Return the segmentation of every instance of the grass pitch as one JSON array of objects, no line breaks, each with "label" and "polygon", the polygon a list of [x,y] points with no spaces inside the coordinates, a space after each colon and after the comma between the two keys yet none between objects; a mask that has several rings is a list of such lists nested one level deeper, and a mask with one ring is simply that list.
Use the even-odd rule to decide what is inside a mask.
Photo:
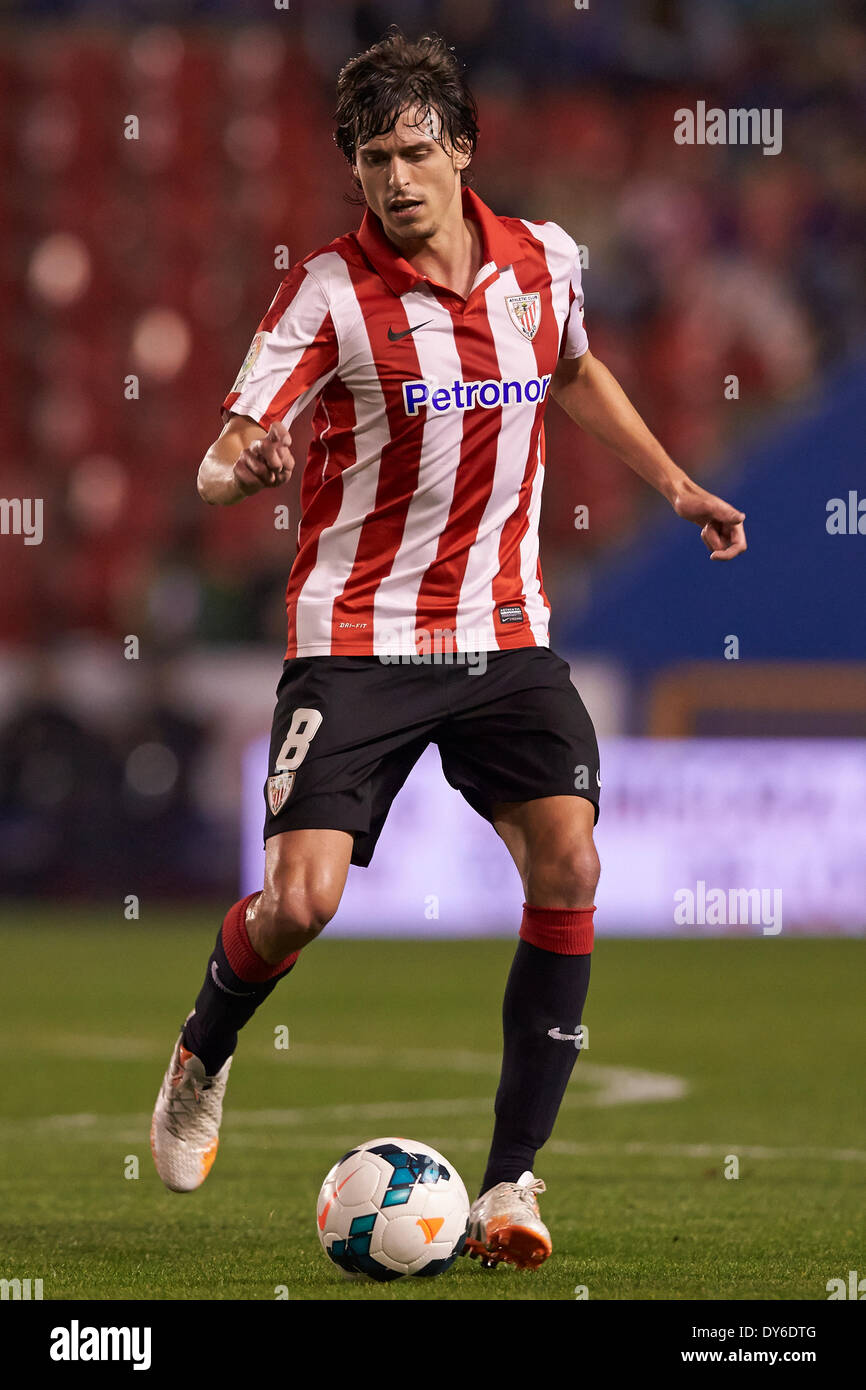
[{"label": "grass pitch", "polygon": [[[589,1048],[577,1065],[553,1139],[536,1163],[549,1188],[541,1208],[554,1240],[554,1257],[536,1273],[486,1272],[465,1258],[439,1279],[348,1285],[322,1254],[315,1229],[315,1200],[325,1171],[353,1143],[394,1132],[431,1143],[452,1159],[474,1197],[487,1155],[499,1058],[501,997],[513,942],[317,941],[243,1033],[229,1085],[220,1154],[206,1185],[193,1195],[168,1194],[153,1170],[148,1141],[150,1111],[180,1023],[194,1000],[219,920],[219,911],[153,911],[134,924],[111,912],[58,909],[24,907],[1,918],[3,976],[0,1024],[5,1062],[0,1117],[0,1277],[42,1278],[45,1299],[523,1299],[572,1300],[581,1286],[591,1299],[826,1299],[826,1281],[866,1267],[863,943],[854,940],[598,941],[588,1004]],[[275,1047],[281,1027],[288,1028],[289,1048]]]}]

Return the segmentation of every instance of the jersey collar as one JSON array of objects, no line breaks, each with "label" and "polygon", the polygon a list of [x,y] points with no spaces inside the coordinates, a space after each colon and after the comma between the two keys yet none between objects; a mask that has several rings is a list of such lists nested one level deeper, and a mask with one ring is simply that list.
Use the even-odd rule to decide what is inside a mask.
[{"label": "jersey collar", "polygon": [[[387,236],[378,217],[367,209],[357,235],[359,245],[379,275],[394,293],[400,296],[421,284],[430,283],[443,293],[455,294],[420,274],[401,254]],[[486,286],[502,271],[519,259],[520,246],[517,238],[509,232],[481,199],[470,188],[464,188],[462,192],[463,215],[476,221],[481,233],[483,262],[472,293]]]}]

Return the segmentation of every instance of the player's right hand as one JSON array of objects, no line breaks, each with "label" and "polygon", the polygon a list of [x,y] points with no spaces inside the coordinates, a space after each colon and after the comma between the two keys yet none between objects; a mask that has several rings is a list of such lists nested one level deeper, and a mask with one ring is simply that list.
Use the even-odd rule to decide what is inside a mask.
[{"label": "player's right hand", "polygon": [[238,488],[244,496],[249,496],[265,488],[277,487],[288,481],[292,474],[295,462],[290,449],[291,437],[289,430],[281,422],[274,422],[270,427],[266,436],[255,441],[240,454],[233,468],[233,475]]}]

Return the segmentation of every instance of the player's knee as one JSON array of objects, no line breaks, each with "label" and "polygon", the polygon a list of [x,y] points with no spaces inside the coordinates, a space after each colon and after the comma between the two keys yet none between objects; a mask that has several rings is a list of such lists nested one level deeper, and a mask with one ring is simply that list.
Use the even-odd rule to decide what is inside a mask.
[{"label": "player's knee", "polygon": [[527,885],[527,901],[531,904],[555,900],[563,906],[580,907],[593,905],[596,889],[600,875],[600,861],[592,839],[582,839],[556,852],[555,847],[530,866]]},{"label": "player's knee", "polygon": [[319,882],[283,885],[275,895],[263,895],[257,915],[262,935],[266,938],[270,952],[280,958],[307,945],[316,938],[335,914],[339,903],[340,891],[326,879]]},{"label": "player's knee", "polygon": [[592,905],[600,875],[600,861],[593,840],[583,840],[564,856],[563,872],[568,889],[575,900]]}]

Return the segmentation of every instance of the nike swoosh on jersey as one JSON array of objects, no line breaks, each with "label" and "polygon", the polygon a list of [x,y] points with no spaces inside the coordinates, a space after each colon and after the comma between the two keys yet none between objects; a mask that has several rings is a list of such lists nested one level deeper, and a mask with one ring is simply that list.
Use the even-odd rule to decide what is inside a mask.
[{"label": "nike swoosh on jersey", "polygon": [[557,1040],[566,1040],[571,1041],[580,1040],[581,1036],[580,1034],[563,1034],[558,1027],[558,1026],[549,1030],[548,1031],[548,1036]]},{"label": "nike swoosh on jersey", "polygon": [[388,328],[388,337],[389,341],[394,342],[398,341],[408,336],[431,323],[432,321],[428,320],[421,324],[413,326],[400,332],[395,333],[391,327]]}]

